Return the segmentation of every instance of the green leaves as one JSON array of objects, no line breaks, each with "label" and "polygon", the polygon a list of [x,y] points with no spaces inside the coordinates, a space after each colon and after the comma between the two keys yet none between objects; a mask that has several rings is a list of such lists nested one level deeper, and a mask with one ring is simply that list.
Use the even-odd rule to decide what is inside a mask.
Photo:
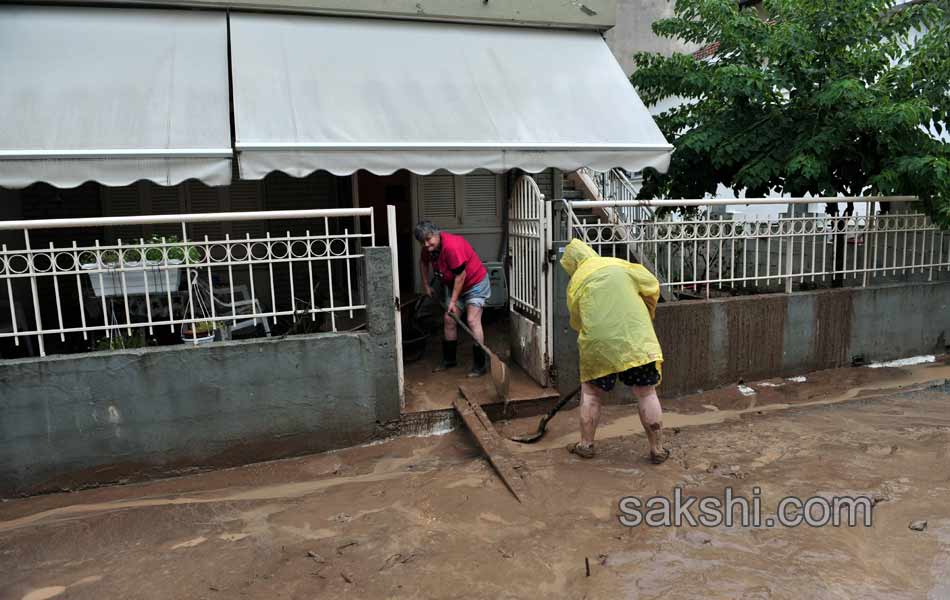
[{"label": "green leaves", "polygon": [[851,194],[918,194],[935,217],[950,224],[950,152],[947,141],[935,139],[950,121],[950,0],[932,0],[895,9],[891,0],[842,0],[821,3],[810,0],[764,0],[760,9],[741,9],[732,0],[677,0],[673,17],[653,24],[654,32],[702,46],[718,45],[714,56],[701,61],[683,53],[670,56],[642,53],[635,56],[638,67],[631,80],[648,105],[673,96],[685,101],[657,118],[658,124],[676,148],[668,174],[647,173],[641,196],[698,197],[721,184],[736,190],[820,195]]}]

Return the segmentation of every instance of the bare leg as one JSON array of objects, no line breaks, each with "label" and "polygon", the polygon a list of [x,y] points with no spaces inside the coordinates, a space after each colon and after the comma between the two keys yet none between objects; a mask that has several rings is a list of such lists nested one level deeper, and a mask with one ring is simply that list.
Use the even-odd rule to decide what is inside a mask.
[{"label": "bare leg", "polygon": [[483,310],[482,307],[471,305],[466,305],[466,317],[467,323],[475,339],[480,343],[484,344],[484,336],[481,319]]},{"label": "bare leg", "polygon": [[601,389],[594,385],[584,382],[581,388],[581,401],[579,413],[580,417],[581,440],[581,444],[588,447],[592,446],[594,442],[595,434],[599,421],[602,401],[605,394]]},{"label": "bare leg", "polygon": [[444,332],[445,340],[450,341],[454,341],[458,339],[458,330],[457,325],[454,319],[446,313],[444,316]]},{"label": "bare leg", "polygon": [[649,440],[651,455],[656,456],[664,456],[665,452],[662,446],[662,410],[654,386],[633,386],[633,392],[638,400],[638,410],[641,423]]}]

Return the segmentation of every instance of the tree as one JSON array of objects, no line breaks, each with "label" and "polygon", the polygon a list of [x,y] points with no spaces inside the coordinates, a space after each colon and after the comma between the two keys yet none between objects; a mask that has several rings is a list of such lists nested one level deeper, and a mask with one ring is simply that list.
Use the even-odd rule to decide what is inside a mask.
[{"label": "tree", "polygon": [[668,173],[646,172],[641,197],[701,197],[721,184],[754,197],[773,192],[793,195],[918,195],[935,219],[950,225],[950,137],[945,128],[950,122],[950,0],[915,1],[896,7],[894,0],[765,0],[759,8],[741,8],[735,0],[676,0],[674,16],[652,24],[655,34],[705,46],[719,45],[711,59],[701,61],[688,54],[661,55],[640,52],[635,56],[637,68],[630,80],[648,105],[673,96],[683,102],[656,118],[661,129],[675,147]]}]

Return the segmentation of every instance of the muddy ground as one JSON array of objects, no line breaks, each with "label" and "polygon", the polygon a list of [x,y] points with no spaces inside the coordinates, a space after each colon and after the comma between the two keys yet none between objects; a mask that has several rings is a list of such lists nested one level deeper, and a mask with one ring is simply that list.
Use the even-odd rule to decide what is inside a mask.
[{"label": "muddy ground", "polygon": [[[44,598],[625,598],[825,598],[950,599],[950,384],[932,385],[950,377],[950,367],[945,363],[910,369],[854,369],[813,375],[805,383],[777,380],[748,384],[757,393],[745,396],[736,386],[667,403],[671,460],[660,466],[649,465],[634,406],[608,406],[594,460],[571,457],[562,447],[576,437],[576,411],[559,416],[541,443],[516,449],[527,466],[530,500],[521,505],[508,493],[464,430],[430,438],[405,438],[361,448],[140,484],[0,502],[0,598],[36,600]],[[624,527],[618,519],[618,500],[624,496],[670,496],[678,486],[688,495],[722,497],[727,486],[749,497],[757,486],[767,516],[784,496],[866,496],[873,499],[872,527]],[[533,429],[537,418],[497,425],[509,434]],[[923,532],[908,528],[913,521],[928,521]]]}]

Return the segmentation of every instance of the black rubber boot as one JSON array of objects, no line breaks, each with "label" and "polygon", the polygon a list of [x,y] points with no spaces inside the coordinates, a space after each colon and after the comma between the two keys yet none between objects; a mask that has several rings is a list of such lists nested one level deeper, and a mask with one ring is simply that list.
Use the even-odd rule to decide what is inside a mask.
[{"label": "black rubber boot", "polygon": [[487,357],[483,349],[476,345],[473,348],[473,366],[471,370],[468,374],[468,377],[481,377],[487,373],[487,368],[486,361]]},{"label": "black rubber boot", "polygon": [[457,366],[457,340],[446,340],[442,339],[442,360],[440,364],[432,370],[434,372],[440,372]]}]

